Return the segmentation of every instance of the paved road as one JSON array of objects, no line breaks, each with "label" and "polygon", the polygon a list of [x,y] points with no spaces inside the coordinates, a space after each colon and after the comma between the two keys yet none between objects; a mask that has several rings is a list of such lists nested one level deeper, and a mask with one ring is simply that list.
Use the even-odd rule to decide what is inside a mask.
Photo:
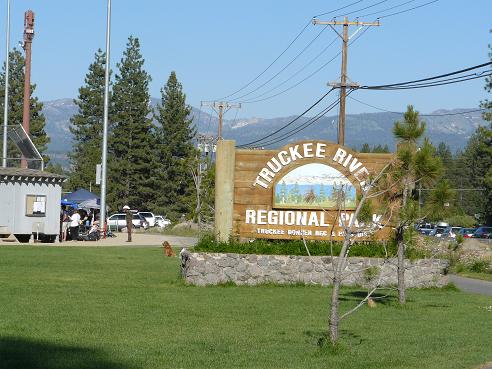
[{"label": "paved road", "polygon": [[484,281],[475,279],[467,278],[455,275],[449,275],[449,280],[454,283],[457,287],[466,292],[475,293],[479,294],[492,296],[492,282]]},{"label": "paved road", "polygon": [[[162,247],[162,242],[167,241],[175,248],[189,247],[194,246],[197,242],[197,238],[193,237],[186,237],[167,235],[142,233],[136,232],[132,234],[132,238],[133,242],[129,243],[125,242],[127,238],[127,234],[123,232],[117,232],[114,238],[108,238],[97,241],[73,241],[49,243],[36,243],[37,246],[57,247],[62,246],[104,247],[120,246],[131,247]],[[21,244],[17,242],[0,242],[0,246],[17,245]]]}]

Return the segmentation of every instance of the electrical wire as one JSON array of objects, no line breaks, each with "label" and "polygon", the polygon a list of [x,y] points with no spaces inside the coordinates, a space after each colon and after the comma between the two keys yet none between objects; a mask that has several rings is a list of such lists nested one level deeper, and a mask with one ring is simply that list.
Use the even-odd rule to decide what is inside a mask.
[{"label": "electrical wire", "polygon": [[322,16],[336,12],[340,10],[346,9],[347,8],[356,4],[365,1],[363,0],[359,0],[345,6],[341,7],[337,9],[332,10],[328,12],[322,13],[314,16],[314,18],[321,16]]},{"label": "electrical wire", "polygon": [[456,71],[448,73],[421,79],[409,81],[382,85],[366,86],[361,86],[360,89],[365,89],[370,87],[372,89],[377,89],[387,87],[393,87],[402,85],[406,85],[415,83],[429,81],[446,77],[463,73],[490,65],[492,65],[492,62],[488,62],[481,64],[470,67]]},{"label": "electrical wire", "polygon": [[311,23],[310,19],[301,30],[294,38],[284,50],[259,74],[247,83],[237,90],[230,94],[220,98],[219,100],[225,99],[230,97],[242,91],[248,87],[257,80],[273,66],[290,48],[300,37]]},{"label": "electrical wire", "polygon": [[[258,95],[247,100],[243,101],[243,103],[248,103],[253,102],[257,99],[266,95],[284,85],[302,72],[321,56],[323,54],[339,39],[337,35],[326,47],[306,64],[301,68],[299,69],[287,79],[264,92]],[[341,53],[337,53],[329,62],[333,61]]]},{"label": "electrical wire", "polygon": [[367,6],[363,8],[352,11],[351,12],[338,15],[334,16],[335,18],[343,16],[345,16],[360,12],[361,11],[374,7],[383,3],[387,2],[389,0],[382,0],[378,2],[369,6]]},{"label": "electrical wire", "polygon": [[377,14],[383,13],[390,10],[406,5],[413,2],[418,1],[416,0],[410,0],[405,2],[382,10],[358,16],[358,18],[361,18],[374,15]]},{"label": "electrical wire", "polygon": [[404,10],[390,14],[383,16],[379,17],[378,19],[388,18],[389,17],[397,15],[414,10],[431,4],[440,1],[438,0],[434,0],[423,4]]},{"label": "electrical wire", "polygon": [[441,82],[437,81],[432,83],[403,86],[390,87],[380,88],[365,88],[363,89],[372,90],[400,90],[413,89],[433,87],[452,84],[459,83],[480,78],[484,78],[490,76],[492,76],[492,72],[488,74],[480,75],[478,76],[460,79],[458,80],[454,79],[453,81],[445,82]]},{"label": "electrical wire", "polygon": [[326,29],[329,26],[325,26],[295,57],[286,65],[279,71],[274,75],[266,81],[254,89],[242,95],[235,98],[234,97],[234,101],[237,101],[257,91],[266,85],[274,79],[284,71],[291,65],[310,47],[321,35]]},{"label": "electrical wire", "polygon": [[[315,123],[320,119],[328,112],[335,108],[339,104],[340,100],[338,97],[336,100],[331,103],[328,107],[324,109],[315,116],[311,118],[300,126],[283,134],[282,136],[275,138],[271,141],[265,142],[261,144],[262,147],[266,146],[270,146],[276,143],[283,141],[288,138],[289,138],[303,130],[309,127]],[[351,89],[347,94],[347,97],[352,91]]]},{"label": "electrical wire", "polygon": [[[253,103],[265,101],[273,98],[283,94],[291,90],[311,78],[325,68],[329,64],[339,56],[342,52],[338,52],[335,56],[322,65],[317,69],[306,77],[299,81],[293,85],[275,94],[260,99],[243,101],[242,103]],[[368,31],[370,27],[367,27],[352,41],[348,44],[350,45],[357,41],[361,37]]]},{"label": "electrical wire", "polygon": [[247,143],[246,144],[238,145],[238,147],[243,146],[249,146],[263,140],[267,137],[269,137],[276,134],[294,123],[320,103],[335,89],[333,88],[332,88],[318,99],[318,100],[309,107],[302,113],[292,120],[285,125],[275,131],[264,137]]},{"label": "electrical wire", "polygon": [[[471,113],[476,112],[488,110],[489,109],[484,108],[480,108],[478,109],[470,110],[466,111],[453,113],[435,114],[420,114],[419,112],[419,116],[437,117],[442,116],[449,116],[462,115]],[[360,100],[354,97],[350,96],[349,98],[361,104],[381,111],[395,114],[399,115],[403,115],[406,113],[402,112],[398,112],[392,111],[379,107],[370,104]]]}]

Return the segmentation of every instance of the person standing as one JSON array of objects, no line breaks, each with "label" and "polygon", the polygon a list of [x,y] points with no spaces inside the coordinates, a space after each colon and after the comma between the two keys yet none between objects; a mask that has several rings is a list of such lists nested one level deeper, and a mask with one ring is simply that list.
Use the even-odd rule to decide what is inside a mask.
[{"label": "person standing", "polygon": [[71,222],[70,223],[70,236],[72,240],[78,240],[79,228],[81,218],[79,213],[76,209],[70,218]]},{"label": "person standing", "polygon": [[128,238],[126,242],[132,242],[132,237],[131,232],[132,234],[132,228],[133,224],[132,222],[133,218],[133,214],[131,213],[130,208],[127,204],[123,208],[126,214],[126,223]]},{"label": "person standing", "polygon": [[68,234],[71,221],[67,211],[64,207],[62,215],[62,236],[60,240],[60,242],[65,241],[67,241]]}]

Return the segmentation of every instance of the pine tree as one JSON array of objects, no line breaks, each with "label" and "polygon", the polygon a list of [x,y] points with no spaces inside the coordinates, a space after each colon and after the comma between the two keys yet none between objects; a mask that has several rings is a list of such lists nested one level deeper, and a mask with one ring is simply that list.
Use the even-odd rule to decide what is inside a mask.
[{"label": "pine tree", "polygon": [[101,163],[102,139],[104,108],[105,66],[105,54],[100,49],[95,53],[94,61],[90,64],[88,72],[85,77],[85,85],[79,88],[79,97],[74,101],[78,108],[78,113],[71,118],[71,125],[70,130],[73,136],[73,152],[69,154],[72,170],[69,181],[70,188],[74,190],[81,187],[88,187],[90,182],[95,183],[95,179],[96,165]]},{"label": "pine tree", "polygon": [[161,102],[157,107],[155,118],[159,124],[156,130],[156,155],[159,163],[158,178],[158,195],[152,209],[157,212],[164,212],[167,217],[176,220],[183,214],[188,215],[193,212],[195,203],[195,190],[191,173],[191,167],[195,161],[196,152],[192,141],[196,132],[190,117],[191,107],[186,104],[186,96],[183,91],[174,71],[170,75],[166,84],[161,90]]},{"label": "pine tree", "polygon": [[[9,55],[9,102],[8,125],[22,125],[23,119],[23,108],[24,86],[25,77],[24,70],[24,58],[21,52],[14,48]],[[50,140],[45,131],[45,118],[42,112],[43,104],[37,100],[39,99],[33,96],[36,86],[35,84],[31,84],[30,111],[30,137],[37,149],[44,158],[45,164],[50,160],[46,154],[47,146]],[[0,77],[0,111],[4,111],[5,81],[5,62]],[[8,157],[20,158],[20,152],[14,144],[10,143],[8,147]],[[19,160],[9,161],[9,165],[16,166],[21,165]],[[1,120],[3,126],[3,113]]]},{"label": "pine tree", "polygon": [[469,215],[481,214],[482,218],[481,221],[485,220],[488,224],[492,224],[492,127],[479,127],[470,138],[464,151],[459,160],[463,163],[463,168],[460,179],[462,187],[473,189],[477,189],[477,191],[468,191],[461,195],[464,201],[462,205],[465,212]]},{"label": "pine tree", "polygon": [[395,228],[396,239],[398,246],[398,291],[400,304],[404,304],[406,301],[405,279],[404,274],[405,270],[404,261],[406,245],[405,244],[405,232],[410,227],[417,217],[418,207],[415,200],[411,194],[417,182],[426,185],[433,183],[441,174],[442,166],[440,159],[436,156],[435,149],[426,138],[423,144],[417,151],[417,143],[424,133],[426,125],[419,117],[419,113],[410,105],[404,115],[404,120],[401,122],[395,122],[393,132],[398,141],[397,154],[399,165],[394,172],[394,183],[398,184],[400,192],[398,196],[400,211],[398,222]]},{"label": "pine tree", "polygon": [[441,142],[438,146],[436,152],[437,155],[441,160],[443,164],[444,174],[444,178],[449,179],[450,179],[450,176],[453,171],[454,163],[453,157],[450,148],[443,142]]},{"label": "pine tree", "polygon": [[[478,150],[485,161],[480,164],[484,168],[483,177],[483,184],[485,189],[483,205],[485,205],[484,210],[484,218],[489,225],[492,224],[492,101],[487,99],[481,103],[482,108],[488,109],[483,115],[485,120],[489,121],[490,123],[488,127],[479,128],[477,133],[481,135],[482,140],[482,144]],[[485,89],[489,94],[492,93],[492,77],[488,76],[486,79]],[[492,45],[489,45],[489,56],[492,62]],[[475,177],[476,182],[480,181],[479,177]]]},{"label": "pine tree", "polygon": [[[481,107],[488,110],[483,113],[483,115],[484,119],[490,122],[492,122],[492,102],[492,101],[487,99],[481,102]],[[492,76],[487,76],[484,88],[488,93],[492,93]],[[489,57],[492,62],[492,46],[490,43],[489,46]],[[492,129],[492,123],[491,124],[490,128]],[[492,30],[489,31],[492,33]]]},{"label": "pine tree", "polygon": [[137,38],[129,37],[126,49],[121,60],[117,65],[119,71],[116,75],[113,90],[111,109],[111,133],[109,143],[108,204],[113,209],[120,209],[124,204],[136,209],[148,209],[153,201],[155,182],[154,165],[155,147],[152,133],[154,125],[149,117],[150,111],[150,105],[149,84],[152,78],[143,68],[144,60],[140,52],[140,44]]}]

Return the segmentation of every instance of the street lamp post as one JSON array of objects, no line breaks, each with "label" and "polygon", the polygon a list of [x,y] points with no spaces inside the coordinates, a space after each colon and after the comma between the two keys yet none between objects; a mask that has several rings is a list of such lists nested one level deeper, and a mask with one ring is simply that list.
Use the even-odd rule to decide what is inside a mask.
[{"label": "street lamp post", "polygon": [[9,86],[9,63],[10,41],[10,1],[12,0],[7,0],[7,14],[6,37],[6,50],[5,73],[5,85],[4,94],[5,92],[4,101],[4,115],[3,138],[2,165],[4,168],[7,167],[7,144],[8,122],[8,108]]},{"label": "street lamp post", "polygon": [[108,124],[109,96],[109,86],[110,64],[110,32],[111,10],[111,0],[108,0],[107,5],[106,43],[106,51],[105,74],[104,110],[103,129],[102,155],[101,176],[101,207],[100,220],[104,235],[104,239],[106,236],[106,195],[107,189],[106,185],[107,173],[107,146]]}]

